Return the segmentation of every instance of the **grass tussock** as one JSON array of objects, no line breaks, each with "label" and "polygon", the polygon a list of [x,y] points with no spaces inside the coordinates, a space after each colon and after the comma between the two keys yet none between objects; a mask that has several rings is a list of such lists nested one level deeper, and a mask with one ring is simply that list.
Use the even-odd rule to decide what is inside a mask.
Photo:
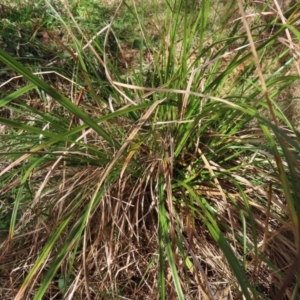
[{"label": "grass tussock", "polygon": [[127,1],[103,3],[82,1],[23,3],[1,4],[0,91],[0,252],[0,299],[299,299],[298,277],[300,257],[299,210],[299,125],[298,121],[299,43],[299,3],[259,5],[242,1]]}]

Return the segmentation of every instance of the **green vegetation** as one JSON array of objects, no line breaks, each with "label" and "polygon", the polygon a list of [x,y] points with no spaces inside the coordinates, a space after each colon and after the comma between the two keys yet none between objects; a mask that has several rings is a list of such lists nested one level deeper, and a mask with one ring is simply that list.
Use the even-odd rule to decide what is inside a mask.
[{"label": "green vegetation", "polygon": [[68,1],[48,1],[4,3],[0,5],[0,157],[0,299],[286,299],[299,299],[300,231],[299,221],[300,206],[299,165],[300,161],[299,106],[299,5],[291,1],[280,7],[272,3],[262,6],[241,1],[121,1]]}]

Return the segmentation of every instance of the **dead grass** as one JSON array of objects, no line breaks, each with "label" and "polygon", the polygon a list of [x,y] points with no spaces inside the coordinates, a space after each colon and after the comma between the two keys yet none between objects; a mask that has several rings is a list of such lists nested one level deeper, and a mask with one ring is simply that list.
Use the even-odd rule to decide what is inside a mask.
[{"label": "dead grass", "polygon": [[[83,243],[74,258],[75,262],[70,278],[73,283],[68,288],[68,295],[73,294],[72,299],[84,299],[83,295],[89,294],[91,299],[116,299],[120,296],[131,299],[156,299],[158,290],[157,273],[158,243],[157,201],[155,197],[154,182],[137,181],[133,178],[127,176],[118,182],[106,192],[91,218]],[[104,172],[98,168],[93,167],[69,176],[64,183],[64,187],[52,185],[48,196],[43,196],[44,202],[49,203],[48,214],[58,217],[46,223],[41,219],[26,229],[26,235],[21,234],[22,230],[32,217],[31,213],[21,219],[16,234],[20,236],[14,240],[14,244],[5,257],[5,262],[2,266],[2,299],[12,299],[17,291],[30,267],[34,262],[56,226],[73,205],[72,199],[78,190],[92,194],[93,184]],[[179,203],[177,207],[179,224],[182,231],[176,233],[183,236],[185,250],[189,253],[191,261],[200,261],[201,265],[193,264],[187,274],[183,272],[179,274],[182,279],[187,278],[182,284],[187,299],[195,299],[197,294],[210,299],[230,299],[236,295],[232,287],[235,281],[226,260],[200,219],[196,219]],[[296,252],[295,246],[286,235],[292,230],[290,223],[285,223],[262,203],[257,202],[257,198],[269,198],[264,189],[257,189],[249,184],[247,194],[250,200],[250,209],[255,217],[255,226],[260,234],[257,238],[259,247],[266,257],[271,257],[279,270],[285,271]],[[224,191],[234,200],[235,205],[225,203],[219,191],[205,186],[199,186],[198,193],[206,198],[217,211],[224,225],[230,227],[227,211],[230,210],[236,232],[243,236],[243,227],[240,221],[240,210],[249,218],[247,209],[238,192],[225,182],[220,182]],[[257,257],[245,257],[247,264],[246,268],[261,290],[271,298],[282,280],[277,273],[271,273],[266,262],[257,263]],[[64,267],[68,270],[68,256],[48,292],[49,299],[53,299],[61,293],[58,286],[59,274],[65,274]],[[270,192],[272,199],[272,209],[285,215],[283,199],[273,188]],[[168,299],[176,298],[171,282],[168,286]],[[36,290],[29,290],[24,297],[31,300]],[[49,170],[45,169],[34,176],[44,177]],[[243,249],[236,247],[236,254],[240,253],[240,259],[243,260]],[[61,243],[68,238],[67,231],[60,238]],[[153,163],[145,163],[145,169],[153,168]],[[229,239],[234,239],[224,226],[224,230]],[[54,251],[47,261],[53,260],[56,255]],[[74,226],[77,218],[75,215],[70,227]],[[2,250],[9,246],[6,241],[2,245]],[[36,214],[39,208],[36,204],[33,208]],[[63,212],[58,208],[64,203]],[[251,232],[251,228],[247,228],[247,232]],[[178,260],[178,265],[183,264]]]}]

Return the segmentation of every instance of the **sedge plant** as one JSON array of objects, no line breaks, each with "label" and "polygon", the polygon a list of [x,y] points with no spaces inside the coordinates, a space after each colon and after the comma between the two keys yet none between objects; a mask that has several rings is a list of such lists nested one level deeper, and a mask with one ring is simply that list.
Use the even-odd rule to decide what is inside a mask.
[{"label": "sedge plant", "polygon": [[[290,6],[288,19],[281,23],[274,19],[263,19],[268,6],[254,12],[253,7],[240,1],[225,4],[220,1],[123,1],[106,9],[99,7],[105,14],[107,22],[95,15],[96,3],[92,8],[76,2],[59,6],[44,2],[53,19],[65,33],[63,40],[54,29],[40,25],[39,30],[51,40],[54,57],[43,57],[43,62],[33,59],[25,60],[0,48],[0,60],[5,69],[3,76],[14,77],[1,84],[1,162],[1,266],[2,296],[17,299],[157,299],[298,299],[299,234],[299,134],[296,124],[289,120],[279,100],[298,79],[295,40],[300,39],[297,27],[296,6]],[[124,27],[133,34],[124,37]],[[45,47],[45,39],[41,39],[41,47]],[[276,5],[279,17],[283,12]]]}]

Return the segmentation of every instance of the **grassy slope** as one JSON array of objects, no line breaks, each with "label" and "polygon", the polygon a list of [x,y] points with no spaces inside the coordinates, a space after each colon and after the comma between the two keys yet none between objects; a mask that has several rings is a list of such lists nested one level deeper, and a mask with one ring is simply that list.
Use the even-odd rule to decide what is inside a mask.
[{"label": "grassy slope", "polygon": [[[248,34],[236,1],[224,5],[222,1],[185,2],[141,1],[125,2],[119,7],[111,2],[101,6],[96,2],[73,1],[68,7],[57,3],[39,2],[36,7],[18,4],[13,12],[8,4],[0,10],[5,20],[1,26],[1,97],[0,101],[1,147],[1,260],[6,262],[1,266],[1,299],[96,299],[219,299],[271,299],[298,299],[296,268],[299,258],[299,141],[298,124],[286,112],[291,106],[297,115],[296,99],[298,76],[294,49],[298,49],[299,35],[296,30],[298,14],[288,13],[289,38],[274,18],[265,19],[259,12],[272,9],[250,6],[245,9],[250,30]],[[15,75],[23,76],[9,81]]]}]

